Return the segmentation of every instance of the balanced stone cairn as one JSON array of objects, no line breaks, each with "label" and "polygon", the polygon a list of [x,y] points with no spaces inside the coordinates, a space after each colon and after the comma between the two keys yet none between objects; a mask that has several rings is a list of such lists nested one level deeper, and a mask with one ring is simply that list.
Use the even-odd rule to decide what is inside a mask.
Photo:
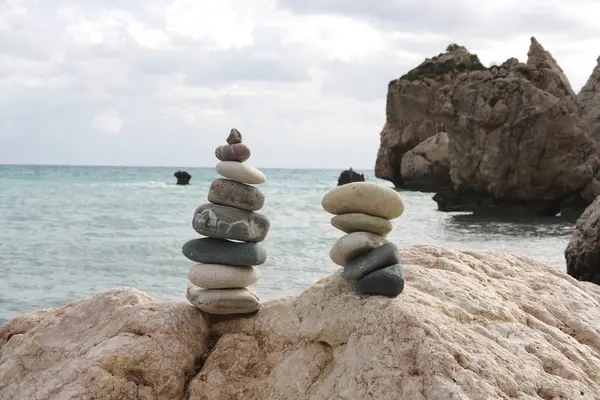
[{"label": "balanced stone cairn", "polygon": [[192,223],[193,228],[197,233],[207,237],[190,240],[183,245],[182,250],[185,257],[197,263],[189,271],[188,276],[189,282],[186,297],[190,303],[202,311],[212,314],[237,314],[250,313],[258,310],[260,304],[258,295],[247,288],[258,281],[261,272],[254,266],[263,264],[267,258],[266,250],[258,243],[265,239],[270,227],[270,220],[263,214],[258,212],[264,205],[265,197],[260,188],[251,185],[266,183],[266,177],[260,170],[246,163],[251,153],[249,148],[242,141],[241,133],[236,129],[232,129],[227,139],[227,144],[216,147],[215,154],[219,162],[215,168],[222,177],[213,181],[208,192],[208,203],[199,206],[195,211]]},{"label": "balanced stone cairn", "polygon": [[365,295],[380,295],[390,297],[398,296],[404,290],[404,282],[397,247],[384,238],[393,230],[390,220],[400,217],[405,210],[401,197],[395,190],[379,184],[368,182],[353,182],[333,188],[322,198],[322,206],[328,213],[335,214],[330,223],[336,228],[347,234],[337,240],[330,252],[330,258],[336,264],[344,267],[343,277],[354,282],[357,293]]}]

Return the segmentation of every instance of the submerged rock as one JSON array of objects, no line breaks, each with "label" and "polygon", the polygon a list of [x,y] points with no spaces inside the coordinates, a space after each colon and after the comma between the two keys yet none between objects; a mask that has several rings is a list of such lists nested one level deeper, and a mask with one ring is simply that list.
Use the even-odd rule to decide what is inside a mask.
[{"label": "submerged rock", "polygon": [[176,185],[188,185],[192,177],[188,172],[179,170],[181,171],[174,172],[174,176],[176,177],[177,181]]},{"label": "submerged rock", "polygon": [[355,182],[364,182],[365,180],[364,174],[360,174],[356,172],[351,168],[350,169],[342,171],[338,179],[338,181],[337,185],[339,186],[350,183]]}]

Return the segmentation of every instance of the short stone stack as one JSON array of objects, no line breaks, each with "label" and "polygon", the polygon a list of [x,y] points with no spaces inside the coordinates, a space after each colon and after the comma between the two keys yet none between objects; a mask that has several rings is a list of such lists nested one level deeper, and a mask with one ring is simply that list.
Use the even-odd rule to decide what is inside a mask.
[{"label": "short stone stack", "polygon": [[404,207],[401,197],[395,190],[379,184],[368,182],[354,182],[339,186],[329,191],[322,199],[322,206],[328,212],[335,215],[330,222],[334,227],[346,233],[346,235],[337,240],[330,252],[331,261],[344,267],[344,278],[354,281],[357,293],[364,295],[378,295],[394,297],[403,292],[404,282],[397,247],[385,239],[392,229],[392,225],[390,221],[402,215]]},{"label": "short stone stack", "polygon": [[189,271],[188,276],[189,282],[186,297],[190,303],[202,311],[212,314],[237,314],[250,313],[258,310],[260,303],[258,295],[247,288],[258,281],[260,273],[256,266],[263,264],[267,258],[266,250],[259,243],[265,239],[270,227],[270,220],[263,214],[258,212],[264,205],[265,197],[260,188],[251,185],[263,184],[267,179],[261,171],[245,162],[250,158],[251,151],[242,141],[241,133],[236,129],[232,129],[227,139],[227,144],[217,147],[215,154],[219,162],[216,167],[218,173],[225,178],[213,180],[208,195],[208,203],[199,206],[194,213],[192,224],[194,231],[206,237],[191,240],[183,245],[182,250],[185,257],[197,263]]}]

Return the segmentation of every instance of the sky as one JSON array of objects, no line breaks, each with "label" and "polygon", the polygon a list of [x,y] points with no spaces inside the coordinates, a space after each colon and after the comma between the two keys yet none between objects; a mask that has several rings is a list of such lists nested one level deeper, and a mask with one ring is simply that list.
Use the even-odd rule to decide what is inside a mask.
[{"label": "sky", "polygon": [[215,166],[214,148],[223,143],[231,128],[238,128],[253,153],[248,162],[258,167],[297,168],[373,168],[379,144],[379,134],[384,123],[387,83],[454,43],[464,45],[487,65],[515,56],[524,62],[532,34],[558,60],[576,92],[584,85],[600,54],[600,2],[593,0],[506,0],[499,2],[467,0],[442,1],[364,0],[83,0],[0,0],[0,164],[118,165],[125,166]]}]

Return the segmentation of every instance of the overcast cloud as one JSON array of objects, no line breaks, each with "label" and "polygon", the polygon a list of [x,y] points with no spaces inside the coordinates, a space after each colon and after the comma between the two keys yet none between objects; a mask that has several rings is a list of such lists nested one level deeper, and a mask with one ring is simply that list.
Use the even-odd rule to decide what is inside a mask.
[{"label": "overcast cloud", "polygon": [[238,127],[253,150],[252,163],[260,167],[337,168],[373,168],[384,118],[387,84],[428,57],[442,52],[449,43],[456,42],[477,53],[485,64],[515,56],[524,61],[532,34],[558,59],[577,92],[586,81],[600,53],[600,4],[592,0],[542,0],[490,2],[463,0],[450,1],[354,0],[127,0],[52,0],[0,0],[0,163],[214,166],[214,148],[223,142],[231,127]]}]

